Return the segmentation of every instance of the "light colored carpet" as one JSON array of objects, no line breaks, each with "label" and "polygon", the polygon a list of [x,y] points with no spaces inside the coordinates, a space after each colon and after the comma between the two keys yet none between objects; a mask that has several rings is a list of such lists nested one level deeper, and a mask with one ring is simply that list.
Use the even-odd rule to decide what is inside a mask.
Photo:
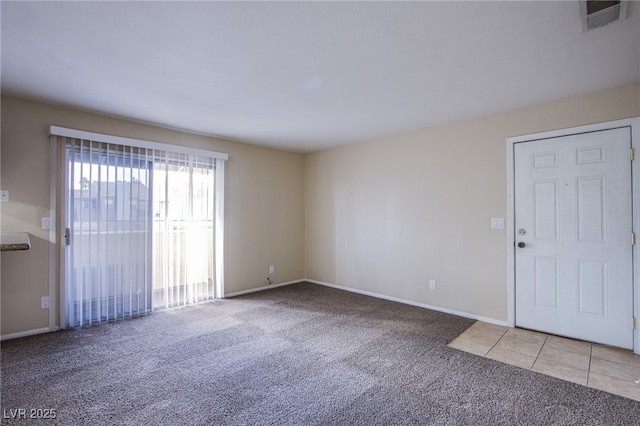
[{"label": "light colored carpet", "polygon": [[[449,348],[445,345],[474,322],[468,319],[306,283],[302,283],[238,297],[164,312],[132,320],[2,342],[2,410],[56,408],[58,418],[45,424],[126,425],[218,424],[223,425],[297,425],[518,424],[578,424],[627,425],[638,424],[640,403]],[[14,423],[12,419],[3,418],[3,423]]]}]

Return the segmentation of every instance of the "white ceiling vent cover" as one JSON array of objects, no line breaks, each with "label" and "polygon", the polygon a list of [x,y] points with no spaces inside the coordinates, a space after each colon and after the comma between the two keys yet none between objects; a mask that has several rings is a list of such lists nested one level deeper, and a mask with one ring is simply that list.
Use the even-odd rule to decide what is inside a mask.
[{"label": "white ceiling vent cover", "polygon": [[627,5],[627,1],[589,0],[591,1],[579,1],[583,32],[592,29],[597,28],[618,20],[624,20],[626,17]]}]

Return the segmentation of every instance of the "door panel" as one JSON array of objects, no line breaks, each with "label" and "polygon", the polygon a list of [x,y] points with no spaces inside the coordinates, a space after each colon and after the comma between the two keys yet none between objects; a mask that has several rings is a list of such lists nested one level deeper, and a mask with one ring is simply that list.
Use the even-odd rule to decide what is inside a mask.
[{"label": "door panel", "polygon": [[543,179],[534,181],[534,224],[535,236],[537,240],[558,240],[558,183],[557,179]]},{"label": "door panel", "polygon": [[576,196],[577,200],[577,212],[576,216],[578,233],[578,241],[584,242],[588,241],[595,242],[606,242],[605,238],[606,222],[606,202],[607,198],[605,176],[590,176],[577,178],[577,192]]},{"label": "door panel", "polygon": [[558,308],[559,285],[559,263],[558,259],[552,258],[535,258],[535,303],[537,307],[546,308]]},{"label": "door panel", "polygon": [[629,127],[515,144],[515,237],[523,247],[516,246],[516,326],[631,349],[633,342],[631,320],[633,313],[632,248],[631,241],[632,219],[631,163],[629,154],[631,140]]}]

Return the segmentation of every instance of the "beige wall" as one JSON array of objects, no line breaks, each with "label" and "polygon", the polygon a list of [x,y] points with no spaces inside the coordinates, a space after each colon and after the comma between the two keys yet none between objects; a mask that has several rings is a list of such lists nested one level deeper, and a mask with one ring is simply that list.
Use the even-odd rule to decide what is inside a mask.
[{"label": "beige wall", "polygon": [[[2,97],[0,187],[10,190],[11,202],[1,204],[1,230],[30,232],[33,248],[27,252],[4,252],[1,256],[1,335],[48,327],[48,311],[40,309],[40,297],[48,295],[49,244],[47,231],[40,230],[40,218],[49,215],[49,143],[46,130],[50,124],[115,135],[228,152],[226,196],[226,293],[230,293],[264,286],[269,265],[276,265],[275,283],[296,280],[303,277],[502,321],[507,320],[506,257],[506,231],[490,230],[490,217],[506,217],[506,137],[640,116],[640,86],[635,85],[370,142],[348,146],[307,155],[296,154],[170,130],[6,96]],[[428,279],[437,279],[438,290],[428,291]]]},{"label": "beige wall", "polygon": [[[506,216],[506,137],[640,116],[640,86],[636,85],[420,131],[395,137],[314,153],[306,157],[306,241],[306,277],[311,279],[501,321],[507,321],[506,261],[507,257],[506,230],[490,230],[490,218]],[[428,279],[437,279],[437,291],[428,290]]]},{"label": "beige wall", "polygon": [[48,311],[40,309],[40,297],[48,295],[49,244],[48,231],[40,230],[40,217],[49,216],[49,162],[50,148],[47,130],[50,124],[94,132],[225,152],[229,154],[226,172],[226,230],[225,252],[226,294],[267,285],[268,265],[276,265],[276,273],[270,277],[277,283],[304,278],[304,191],[305,167],[303,155],[259,147],[181,132],[29,101],[7,96],[2,96],[0,187],[10,190],[10,201],[1,205],[1,231],[6,232],[30,232],[33,249],[22,252],[2,252],[1,257],[1,335],[48,327]]}]

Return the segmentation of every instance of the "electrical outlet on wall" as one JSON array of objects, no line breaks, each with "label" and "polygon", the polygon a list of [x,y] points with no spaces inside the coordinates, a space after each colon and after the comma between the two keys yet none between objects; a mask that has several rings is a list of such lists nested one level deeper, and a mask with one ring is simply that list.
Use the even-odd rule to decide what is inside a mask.
[{"label": "electrical outlet on wall", "polygon": [[491,218],[491,229],[504,229],[504,218]]},{"label": "electrical outlet on wall", "polygon": [[436,290],[436,280],[431,279],[430,281],[429,279],[429,289],[432,290]]},{"label": "electrical outlet on wall", "polygon": [[43,297],[41,297],[41,309],[49,309],[49,297],[47,296]]},{"label": "electrical outlet on wall", "polygon": [[274,265],[270,265],[269,268],[269,274],[274,274],[275,272],[275,267]]}]

